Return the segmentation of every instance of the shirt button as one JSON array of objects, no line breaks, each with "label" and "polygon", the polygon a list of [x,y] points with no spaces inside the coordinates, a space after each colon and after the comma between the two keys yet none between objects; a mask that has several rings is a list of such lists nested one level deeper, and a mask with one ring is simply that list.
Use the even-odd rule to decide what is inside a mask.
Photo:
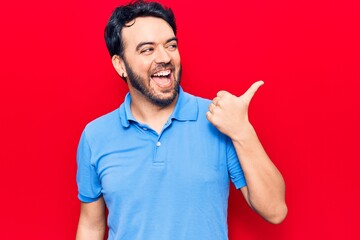
[{"label": "shirt button", "polygon": [[158,141],[156,144],[157,147],[160,147],[161,145],[160,141],[159,143]]},{"label": "shirt button", "polygon": [[143,130],[146,131],[149,129],[145,127],[144,126]]}]

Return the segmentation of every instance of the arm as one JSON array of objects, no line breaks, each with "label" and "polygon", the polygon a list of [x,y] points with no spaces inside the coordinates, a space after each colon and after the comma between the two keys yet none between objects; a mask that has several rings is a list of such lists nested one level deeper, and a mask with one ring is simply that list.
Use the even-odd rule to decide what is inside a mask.
[{"label": "arm", "polygon": [[76,238],[76,240],[86,240],[90,239],[95,240],[104,240],[105,233],[106,227],[106,221],[105,204],[102,197],[95,202],[87,203],[81,202],[81,209]]},{"label": "arm", "polygon": [[251,100],[256,91],[263,84],[262,80],[253,84],[246,93],[239,97],[234,96],[227,92],[223,91],[219,92],[210,105],[207,114],[208,120],[223,133],[230,137],[232,141],[241,164],[247,182],[247,186],[241,189],[244,196],[249,205],[264,218],[271,223],[279,223],[283,221],[287,214],[287,207],[285,201],[285,184],[281,174],[272,162],[266,153],[259,140],[254,129],[248,119],[248,107]]},{"label": "arm", "polygon": [[233,143],[238,156],[244,172],[247,183],[247,187],[242,188],[241,190],[245,198],[251,207],[267,220],[272,223],[279,223],[283,221],[287,213],[287,208],[285,202],[285,184],[281,174],[269,158],[256,135],[255,130],[251,130],[248,139],[234,139]]}]

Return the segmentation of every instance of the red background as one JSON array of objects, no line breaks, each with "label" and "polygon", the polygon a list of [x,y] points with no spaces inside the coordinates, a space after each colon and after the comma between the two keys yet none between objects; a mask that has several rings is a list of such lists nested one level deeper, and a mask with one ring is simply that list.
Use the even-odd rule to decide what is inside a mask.
[{"label": "red background", "polygon": [[[358,216],[360,212],[359,168],[360,104],[359,90],[360,84],[360,31],[359,2],[355,0],[332,1],[328,0],[309,1],[264,0],[244,1],[169,1],[162,1],[173,8],[177,18],[180,47],[184,72],[182,86],[188,92],[211,99],[222,88],[240,96],[255,80],[263,79],[265,84],[256,95],[251,105],[250,118],[268,152],[286,180],[287,188],[288,218],[280,225],[272,225],[264,221],[247,207],[239,192],[232,189],[229,207],[229,240],[244,239],[360,239]],[[1,202],[0,239],[74,239],[79,213],[79,203],[77,199],[75,154],[80,133],[87,122],[119,106],[127,90],[126,86],[113,69],[103,39],[103,29],[113,9],[121,1],[1,1],[0,6],[0,67],[1,139],[0,164]]]}]

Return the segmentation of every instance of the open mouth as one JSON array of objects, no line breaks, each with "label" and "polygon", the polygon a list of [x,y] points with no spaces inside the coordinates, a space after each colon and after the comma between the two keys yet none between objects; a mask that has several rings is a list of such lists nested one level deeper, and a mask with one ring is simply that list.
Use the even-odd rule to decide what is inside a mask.
[{"label": "open mouth", "polygon": [[155,73],[151,75],[151,80],[153,80],[158,86],[163,88],[171,85],[171,76],[172,70],[168,69],[164,70],[162,70]]}]

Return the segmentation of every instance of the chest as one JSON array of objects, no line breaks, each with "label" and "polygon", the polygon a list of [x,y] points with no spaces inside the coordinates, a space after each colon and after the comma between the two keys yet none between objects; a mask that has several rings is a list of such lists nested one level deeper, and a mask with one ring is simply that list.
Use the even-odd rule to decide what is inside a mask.
[{"label": "chest", "polygon": [[221,191],[228,188],[229,176],[227,168],[227,154],[225,141],[215,134],[200,129],[195,126],[191,126],[186,125],[179,131],[173,131],[173,129],[168,129],[160,135],[154,133],[148,129],[139,127],[132,129],[131,134],[132,137],[120,136],[111,140],[98,156],[96,163],[96,167],[102,186],[102,192],[105,198],[111,199],[115,198],[125,202],[129,201],[134,202],[134,197],[139,200],[144,199],[151,198],[155,195],[165,195],[171,198],[171,193],[176,191],[177,196],[183,194],[187,195],[208,189],[216,190],[217,187]]}]

